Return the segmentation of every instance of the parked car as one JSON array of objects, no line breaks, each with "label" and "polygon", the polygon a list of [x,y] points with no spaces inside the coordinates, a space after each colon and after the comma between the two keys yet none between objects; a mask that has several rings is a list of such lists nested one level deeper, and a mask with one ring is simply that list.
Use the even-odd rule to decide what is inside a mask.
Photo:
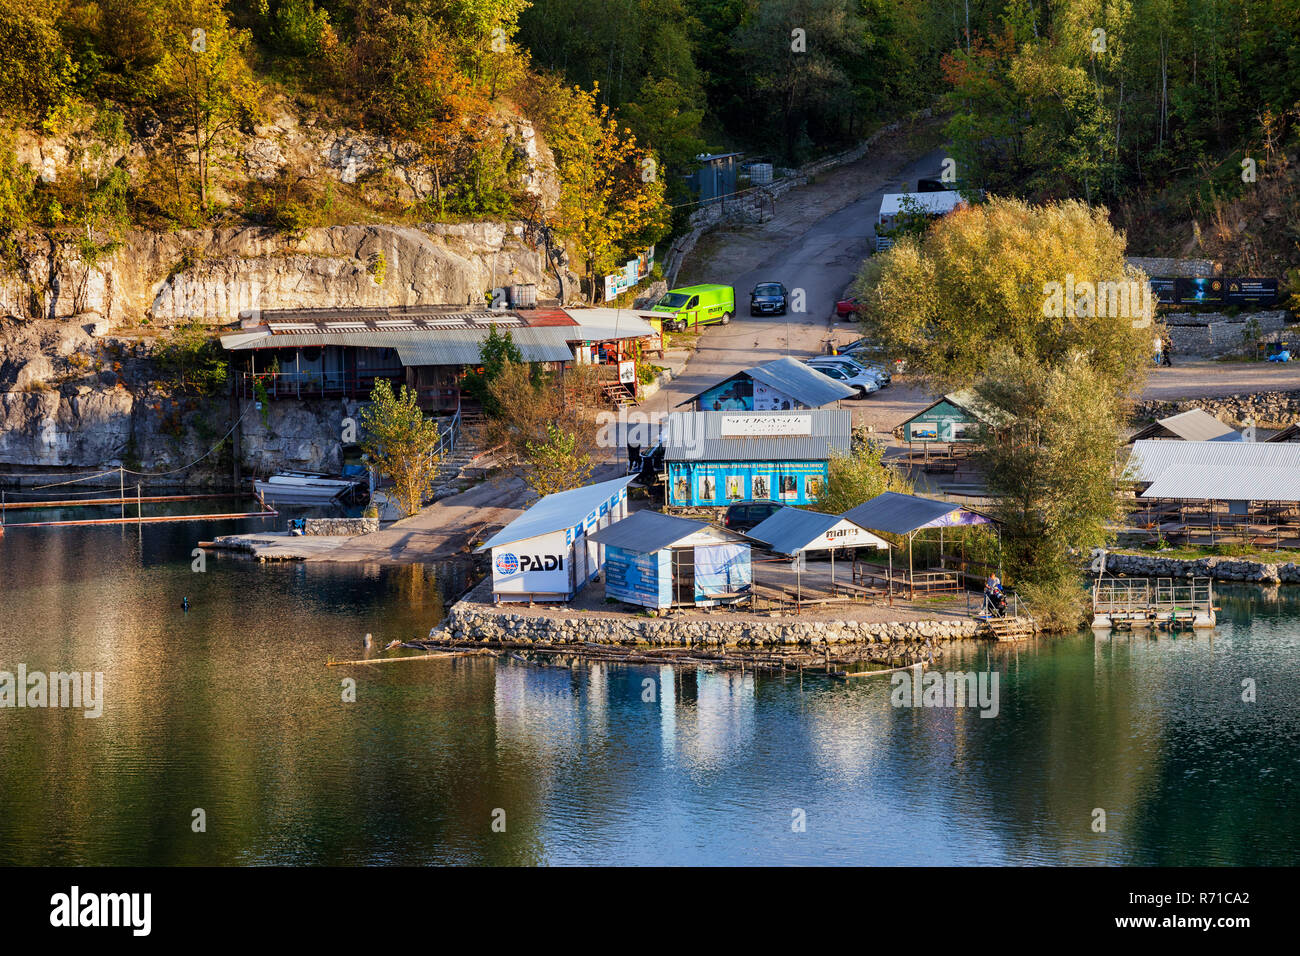
[{"label": "parked car", "polygon": [[819,355],[807,360],[813,365],[837,365],[854,370],[863,370],[875,376],[883,386],[892,380],[892,375],[880,364],[854,354],[855,355]]},{"label": "parked car", "polygon": [[728,324],[735,313],[735,292],[732,286],[707,284],[679,288],[667,292],[652,308],[653,312],[671,314],[671,318],[665,316],[664,327],[678,332],[711,324]]},{"label": "parked car", "polygon": [[882,387],[888,387],[892,382],[892,374],[886,363],[872,359],[862,352],[839,353],[841,354],[825,356],[818,356],[810,361],[842,362],[848,362],[875,374],[881,383]]},{"label": "parked car", "polygon": [[788,305],[788,291],[781,282],[763,282],[756,285],[751,292],[750,315],[771,314],[783,315],[787,313]]},{"label": "parked car", "polygon": [[841,382],[856,390],[859,398],[865,398],[870,394],[881,389],[881,382],[877,377],[865,369],[845,365],[825,363],[816,363],[811,361],[804,364],[826,376]]},{"label": "parked car", "polygon": [[728,506],[724,515],[723,525],[726,529],[742,533],[750,531],[760,523],[784,507],[780,502],[768,499],[753,499],[736,502]]},{"label": "parked car", "polygon": [[841,300],[836,303],[836,314],[838,319],[850,319],[856,317],[860,307],[859,299],[855,295]]}]

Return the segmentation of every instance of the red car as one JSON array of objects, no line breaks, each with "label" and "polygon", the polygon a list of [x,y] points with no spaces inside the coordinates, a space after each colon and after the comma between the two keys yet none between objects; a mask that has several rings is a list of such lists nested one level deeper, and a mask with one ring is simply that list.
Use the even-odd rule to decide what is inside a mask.
[{"label": "red car", "polygon": [[856,317],[860,304],[856,295],[848,298],[841,300],[836,303],[836,312],[837,318],[843,319]]}]

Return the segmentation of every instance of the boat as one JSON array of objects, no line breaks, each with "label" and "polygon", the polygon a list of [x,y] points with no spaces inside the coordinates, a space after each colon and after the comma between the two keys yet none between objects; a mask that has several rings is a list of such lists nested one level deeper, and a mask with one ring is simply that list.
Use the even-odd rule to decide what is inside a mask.
[{"label": "boat", "polygon": [[254,480],[254,488],[260,498],[271,503],[288,504],[329,504],[344,498],[354,500],[365,497],[367,489],[364,483],[354,479],[310,472],[282,471],[267,478]]}]

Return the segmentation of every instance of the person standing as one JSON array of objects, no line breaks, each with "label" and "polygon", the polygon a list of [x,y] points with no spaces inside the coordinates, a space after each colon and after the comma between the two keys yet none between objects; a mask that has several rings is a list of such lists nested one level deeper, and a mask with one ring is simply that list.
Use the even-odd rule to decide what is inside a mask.
[{"label": "person standing", "polygon": [[1162,361],[1163,339],[1161,335],[1157,334],[1153,340],[1154,362],[1155,365],[1160,365]]},{"label": "person standing", "polygon": [[1172,367],[1172,363],[1171,359],[1172,353],[1172,342],[1170,337],[1166,331],[1162,336],[1162,346],[1161,351],[1163,358],[1162,365],[1166,367]]}]

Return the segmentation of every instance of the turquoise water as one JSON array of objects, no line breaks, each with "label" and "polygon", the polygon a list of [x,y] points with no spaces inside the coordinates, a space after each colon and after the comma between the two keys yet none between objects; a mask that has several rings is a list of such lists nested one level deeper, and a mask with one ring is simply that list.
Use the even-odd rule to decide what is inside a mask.
[{"label": "turquoise water", "polygon": [[[144,527],[17,530],[0,539],[0,669],[103,671],[105,710],[97,720],[73,710],[0,709],[0,864],[341,864],[418,863],[1293,864],[1300,861],[1300,750],[1300,591],[1225,590],[1221,624],[1214,634],[1160,637],[1079,635],[1013,647],[957,646],[945,668],[992,668],[999,673],[999,716],[981,719],[976,709],[894,708],[887,677],[852,682],[596,665],[568,669],[478,658],[327,669],[325,660],[363,657],[366,631],[379,644],[424,634],[467,581],[465,567],[354,568],[208,558],[205,572],[190,570],[194,542],[242,528],[228,522]],[[356,702],[343,701],[343,678],[356,678]],[[192,832],[193,810],[206,813],[206,833]],[[1241,700],[1245,678],[1255,681],[1256,701]],[[1097,808],[1106,811],[1106,832],[1093,830]],[[806,829],[791,830],[800,809]]]}]

